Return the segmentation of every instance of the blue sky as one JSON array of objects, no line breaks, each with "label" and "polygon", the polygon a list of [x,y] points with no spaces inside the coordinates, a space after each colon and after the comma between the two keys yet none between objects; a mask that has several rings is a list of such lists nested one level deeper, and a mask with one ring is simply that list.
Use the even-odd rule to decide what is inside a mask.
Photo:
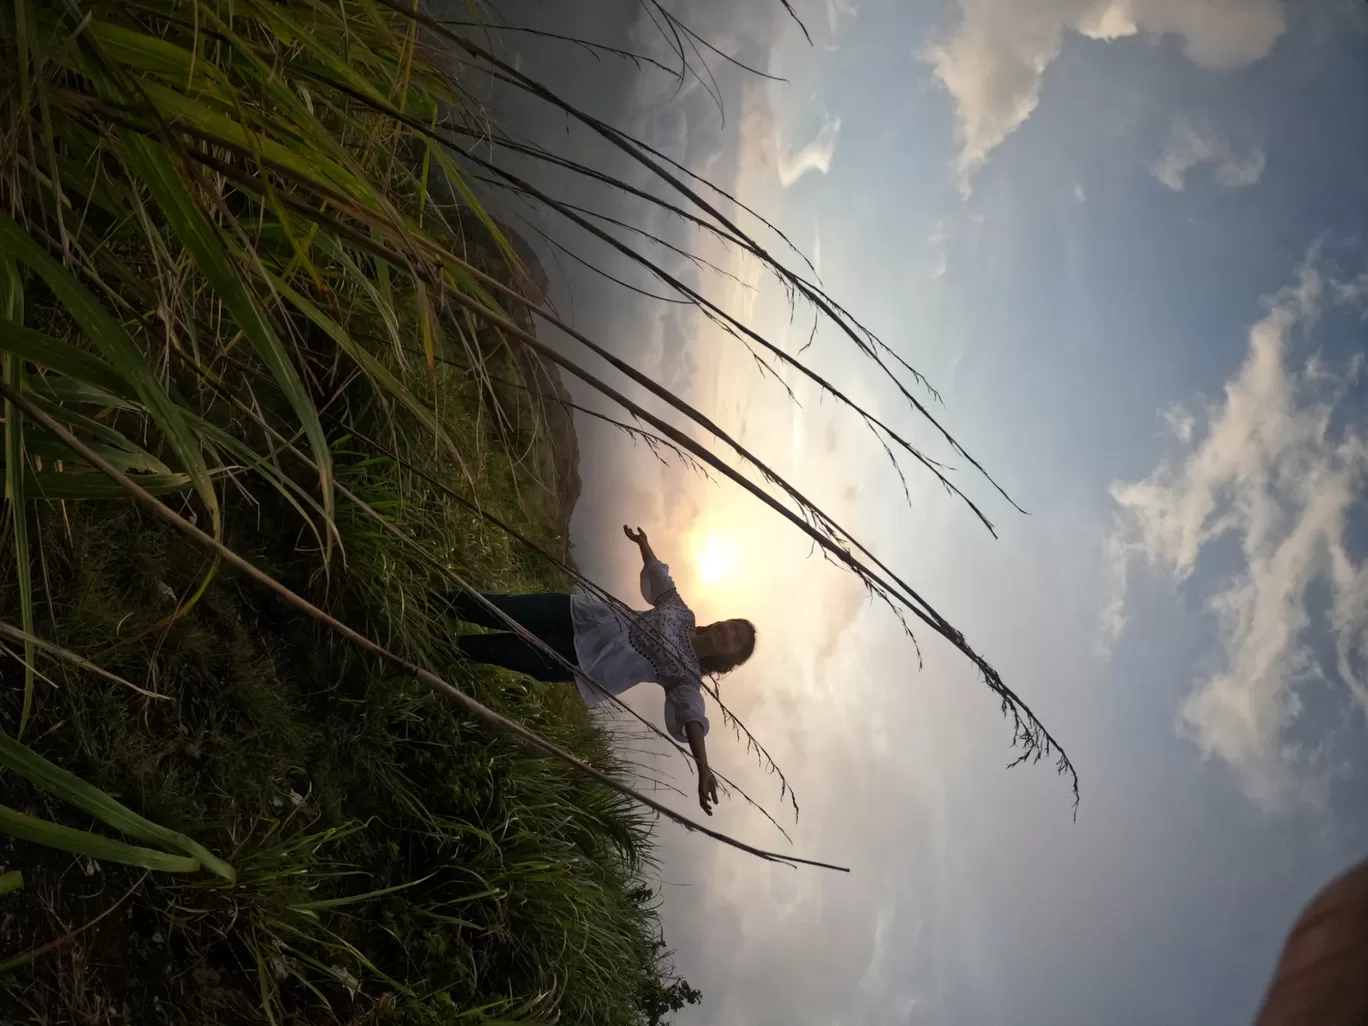
[{"label": "blue sky", "polygon": [[[853,865],[850,878],[780,870],[664,830],[664,922],[680,968],[707,999],[683,1023],[1238,1024],[1250,1021],[1285,930],[1300,905],[1332,874],[1368,852],[1363,700],[1353,696],[1368,634],[1365,389],[1354,362],[1365,335],[1368,128],[1358,99],[1368,94],[1368,10],[1360,3],[1263,0],[958,0],[938,4],[799,2],[812,47],[769,1],[682,0],[674,8],[718,46],[789,79],[769,86],[714,61],[726,119],[696,83],[677,93],[663,77],[518,47],[525,67],[727,187],[772,219],[817,263],[826,287],[945,394],[944,422],[1033,515],[1018,516],[965,468],[956,477],[1002,528],[996,542],[964,510],[913,474],[910,506],[877,447],[852,419],[799,387],[800,412],[699,318],[638,300],[569,265],[555,273],[558,305],[583,327],[688,395],[843,517],[971,638],[1065,744],[1080,772],[1084,804],[1072,823],[1066,786],[1042,765],[1006,771],[1008,733],[988,695],[949,647],[922,637],[923,669],[891,618],[730,489],[706,485],[585,424],[584,495],[574,526],[581,563],[628,596],[632,570],[613,533],[624,520],[647,526],[703,616],[746,611],[760,624],[762,646],[723,691],[790,772],[803,801],[798,848]],[[700,273],[705,290],[794,353],[811,326],[755,268],[640,206],[560,180],[553,183],[721,261],[757,291]],[[804,358],[942,457],[924,424],[827,328]],[[558,28],[667,55],[634,4],[579,4],[537,14]],[[708,582],[692,564],[701,538],[726,534],[741,554],[732,577]],[[585,138],[527,108],[518,126],[621,171]],[[737,744],[715,731],[713,761],[777,800]],[[755,815],[731,805],[718,813],[724,830],[772,843]],[[658,698],[641,689],[639,708],[658,717]],[[509,0],[510,21],[533,8]]]}]

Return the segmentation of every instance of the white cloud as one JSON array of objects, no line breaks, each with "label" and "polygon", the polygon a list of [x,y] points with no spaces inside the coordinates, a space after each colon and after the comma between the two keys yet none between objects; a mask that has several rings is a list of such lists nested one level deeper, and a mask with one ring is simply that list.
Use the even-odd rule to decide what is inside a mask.
[{"label": "white cloud", "polygon": [[1026,121],[1039,104],[1043,73],[1056,57],[1068,32],[1110,41],[1139,34],[1178,37],[1187,56],[1198,65],[1211,68],[1239,67],[1264,57],[1285,28],[1282,0],[958,0],[963,17],[951,39],[930,49],[925,56],[955,103],[959,152],[955,166],[962,191],[968,192],[970,179],[995,148]]},{"label": "white cloud", "polygon": [[930,246],[933,260],[931,275],[932,280],[938,280],[944,277],[948,269],[947,245],[949,238],[949,231],[944,221],[937,220],[933,225],[928,235],[927,240]]},{"label": "white cloud", "polygon": [[827,0],[825,4],[829,31],[832,37],[838,37],[843,31],[847,24],[856,17],[858,10],[852,0]]},{"label": "white cloud", "polygon": [[840,126],[840,119],[827,119],[815,138],[794,155],[785,142],[777,141],[776,149],[778,153],[778,172],[782,186],[788,188],[810,171],[817,171],[826,174],[833,158]]},{"label": "white cloud", "polygon": [[1177,440],[1185,445],[1191,441],[1196,424],[1196,416],[1188,409],[1180,404],[1172,404],[1160,413],[1161,418],[1169,430]]},{"label": "white cloud", "polygon": [[1080,183],[1075,183],[1073,187],[1073,197],[1075,201],[1080,204],[1086,202],[1086,193],[1082,184]]},{"label": "white cloud", "polygon": [[1337,283],[1335,287],[1337,297],[1340,301],[1357,306],[1361,308],[1368,303],[1368,271],[1349,282]]},{"label": "white cloud", "polygon": [[1261,145],[1243,156],[1224,161],[1216,168],[1215,177],[1217,184],[1227,187],[1243,187],[1255,184],[1260,180],[1267,159]]},{"label": "white cloud", "polygon": [[1163,184],[1176,191],[1183,191],[1187,173],[1200,165],[1209,164],[1213,166],[1213,178],[1218,185],[1231,188],[1255,185],[1261,177],[1266,163],[1265,153],[1261,145],[1254,145],[1242,153],[1231,142],[1217,133],[1200,131],[1188,121],[1180,120],[1174,124],[1163,153],[1151,167],[1151,173]]},{"label": "white cloud", "polygon": [[[1181,581],[1193,576],[1203,555],[1220,540],[1238,543],[1239,565],[1229,572],[1207,567],[1199,583],[1215,587],[1208,606],[1216,625],[1219,653],[1215,670],[1197,682],[1179,711],[1181,724],[1205,753],[1231,765],[1250,797],[1269,810],[1300,800],[1323,798],[1326,779],[1323,752],[1290,736],[1304,712],[1305,686],[1336,687],[1368,711],[1368,690],[1360,666],[1368,655],[1368,560],[1355,560],[1346,543],[1350,513],[1361,504],[1368,475],[1368,442],[1355,428],[1333,428],[1332,416],[1360,369],[1357,357],[1338,373],[1328,372],[1318,357],[1297,358],[1293,339],[1313,325],[1322,309],[1343,295],[1308,261],[1297,284],[1273,297],[1266,316],[1250,330],[1248,358],[1226,385],[1223,399],[1198,412],[1171,408],[1163,416],[1184,448],[1177,462],[1161,464],[1145,481],[1113,485],[1112,494],[1119,506],[1113,547],[1123,583],[1126,567],[1140,561]],[[1310,636],[1312,589],[1327,591],[1334,656],[1318,651]],[[1106,613],[1113,631],[1125,625],[1120,598]]]}]

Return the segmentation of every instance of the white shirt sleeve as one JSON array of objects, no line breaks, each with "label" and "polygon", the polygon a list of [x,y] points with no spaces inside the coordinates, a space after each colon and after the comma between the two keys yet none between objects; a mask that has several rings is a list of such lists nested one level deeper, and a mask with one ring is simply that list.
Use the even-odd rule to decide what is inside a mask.
[{"label": "white shirt sleeve", "polygon": [[698,722],[706,736],[709,727],[701,685],[677,685],[665,692],[664,716],[667,729],[671,736],[681,743],[687,743],[688,738],[684,728],[687,722]]},{"label": "white shirt sleeve", "polygon": [[640,577],[640,585],[643,598],[653,606],[659,605],[660,601],[675,589],[675,585],[669,573],[669,566],[656,558],[643,565]]}]

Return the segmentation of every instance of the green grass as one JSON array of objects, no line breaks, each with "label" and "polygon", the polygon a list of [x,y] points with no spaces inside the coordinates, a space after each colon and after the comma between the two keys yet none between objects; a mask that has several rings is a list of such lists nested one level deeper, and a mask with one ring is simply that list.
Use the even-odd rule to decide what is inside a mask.
[{"label": "green grass", "polygon": [[[540,413],[516,384],[523,369],[490,318],[508,317],[471,273],[516,284],[516,260],[448,157],[416,127],[443,115],[479,121],[445,62],[421,46],[411,20],[366,0],[110,5],[20,0],[0,6],[0,345],[5,385],[224,544],[333,616],[607,773],[626,774],[612,739],[590,721],[574,690],[473,669],[458,657],[439,593],[452,570],[486,588],[566,588],[568,581],[442,489],[468,497],[553,553],[566,551],[551,449]],[[0,873],[0,1021],[12,1023],[648,1023],[693,994],[670,975],[648,886],[652,819],[628,798],[479,726],[412,679],[286,605],[140,509],[57,434],[7,401],[4,414],[5,507],[0,558]]]},{"label": "green grass", "polygon": [[[167,699],[157,702],[66,662],[41,661],[29,745],[156,822],[204,842],[237,869],[238,883],[151,874],[103,862],[98,865],[49,849],[0,840],[0,862],[24,872],[25,889],[4,899],[2,961],[80,926],[137,884],[122,913],[0,979],[3,1001],[37,1023],[83,1008],[98,1021],[339,1021],[375,1009],[380,1021],[451,1022],[508,1016],[590,1023],[637,1022],[640,1000],[658,986],[655,920],[640,879],[650,860],[649,822],[627,800],[474,726],[416,682],[365,656],[231,574],[221,571],[193,608],[168,626],[163,621],[205,572],[203,553],[123,503],[38,504],[34,531],[44,539],[38,619],[46,637]],[[332,611],[604,769],[620,769],[611,740],[591,724],[573,689],[475,670],[456,657],[439,599],[442,575],[348,505],[336,512],[345,555],[323,576],[312,541],[274,488],[224,491],[225,536],[235,548]],[[500,588],[564,587],[476,518],[417,487],[404,469],[339,436],[331,450],[339,481],[470,578]],[[557,543],[556,496],[544,486],[545,454],[530,431],[499,432],[469,380],[440,382],[465,470],[428,458],[422,468],[454,488],[476,491],[489,509],[550,547]],[[12,802],[53,821],[84,828],[90,820],[9,775]],[[23,668],[11,659],[3,665],[7,717],[18,711]],[[353,412],[356,430],[403,429],[401,423]],[[504,413],[529,428],[531,410],[507,401]],[[424,453],[421,437],[401,438],[405,452]],[[528,465],[515,464],[508,451],[529,451]]]}]

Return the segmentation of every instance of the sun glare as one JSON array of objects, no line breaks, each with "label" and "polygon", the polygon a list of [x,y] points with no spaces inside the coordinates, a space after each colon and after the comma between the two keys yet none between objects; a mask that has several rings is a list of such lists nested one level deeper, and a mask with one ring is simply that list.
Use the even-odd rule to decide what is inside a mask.
[{"label": "sun glare", "polygon": [[707,584],[716,584],[732,576],[736,569],[740,559],[740,548],[735,538],[729,535],[709,532],[701,536],[695,547],[695,561],[700,579]]}]

